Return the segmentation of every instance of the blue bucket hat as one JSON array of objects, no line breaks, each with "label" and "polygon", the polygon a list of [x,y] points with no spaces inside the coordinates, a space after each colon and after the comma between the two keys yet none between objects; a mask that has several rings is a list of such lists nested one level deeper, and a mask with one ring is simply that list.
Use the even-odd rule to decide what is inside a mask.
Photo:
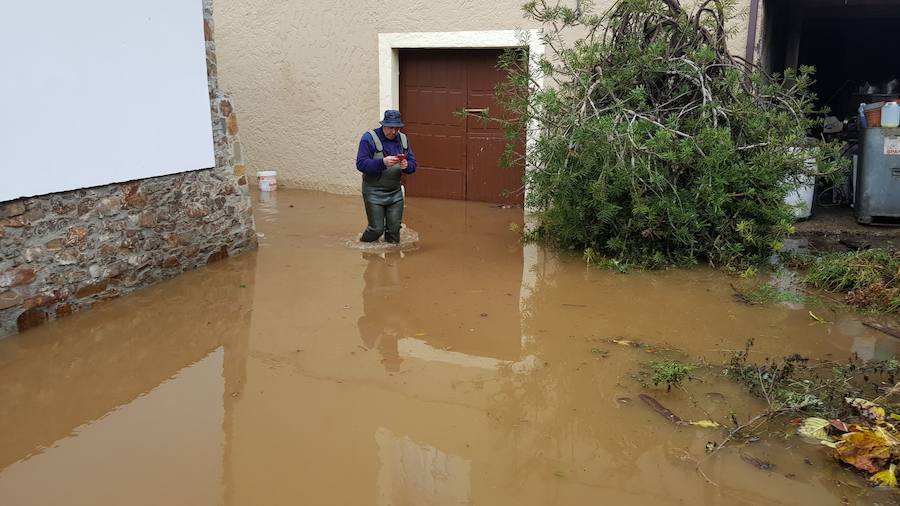
[{"label": "blue bucket hat", "polygon": [[384,113],[384,119],[380,123],[382,126],[400,128],[404,126],[401,117],[400,111],[396,110],[386,110]]}]

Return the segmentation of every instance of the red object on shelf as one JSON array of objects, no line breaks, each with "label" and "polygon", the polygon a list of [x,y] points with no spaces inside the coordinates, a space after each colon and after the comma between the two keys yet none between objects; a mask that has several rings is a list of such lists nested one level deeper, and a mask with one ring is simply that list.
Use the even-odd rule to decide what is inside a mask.
[{"label": "red object on shelf", "polygon": [[866,110],[864,113],[866,118],[867,128],[877,128],[881,126],[881,107],[869,110]]}]

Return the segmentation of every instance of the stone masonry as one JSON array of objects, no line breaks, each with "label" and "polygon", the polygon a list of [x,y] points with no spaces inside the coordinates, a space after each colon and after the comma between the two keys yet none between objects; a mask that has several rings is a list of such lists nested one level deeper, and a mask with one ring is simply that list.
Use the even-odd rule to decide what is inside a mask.
[{"label": "stone masonry", "polygon": [[194,268],[255,248],[256,240],[247,179],[237,136],[238,128],[232,100],[219,92],[213,32],[212,0],[204,0],[204,25],[216,166],[212,168],[147,179],[35,197],[0,203],[0,337],[23,331],[55,318],[60,318]]}]

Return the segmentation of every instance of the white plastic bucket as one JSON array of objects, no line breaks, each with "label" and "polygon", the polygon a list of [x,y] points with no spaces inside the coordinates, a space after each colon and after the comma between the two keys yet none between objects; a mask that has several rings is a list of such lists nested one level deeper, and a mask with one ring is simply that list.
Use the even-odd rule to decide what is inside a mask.
[{"label": "white plastic bucket", "polygon": [[260,190],[265,192],[277,190],[277,171],[257,171],[258,185]]},{"label": "white plastic bucket", "polygon": [[791,190],[785,198],[785,202],[794,209],[794,215],[795,219],[808,219],[811,215],[815,186],[815,177],[803,176],[797,186]]},{"label": "white plastic bucket", "polygon": [[[815,158],[811,157],[804,160],[804,174],[800,176],[788,193],[785,197],[785,202],[794,209],[794,217],[799,220],[808,219],[811,215],[814,198],[815,182],[815,178],[812,174],[816,171],[817,163]],[[797,154],[801,153],[801,148],[789,148],[790,154]]]}]

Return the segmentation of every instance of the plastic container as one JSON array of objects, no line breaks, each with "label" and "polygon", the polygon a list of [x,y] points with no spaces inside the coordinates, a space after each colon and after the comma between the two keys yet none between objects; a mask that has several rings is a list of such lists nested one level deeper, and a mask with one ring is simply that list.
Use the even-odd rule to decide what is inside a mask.
[{"label": "plastic container", "polygon": [[897,102],[888,102],[882,107],[881,114],[881,126],[884,128],[895,128],[900,126],[900,106],[898,106]]},{"label": "plastic container", "polygon": [[[794,217],[798,220],[804,220],[810,217],[814,200],[815,182],[815,177],[811,175],[802,175],[796,183],[796,184],[788,193],[783,201],[794,209]],[[815,173],[816,167],[816,158],[810,157],[803,161],[806,174],[811,174]],[[801,153],[800,148],[789,148],[790,154],[797,154]]]},{"label": "plastic container", "polygon": [[808,219],[811,215],[812,207],[814,199],[815,182],[815,178],[810,176],[804,176],[799,185],[792,189],[785,198],[785,202],[794,209],[794,218],[800,220]]},{"label": "plastic container", "polygon": [[260,191],[258,201],[261,207],[268,208],[273,208],[277,207],[277,192],[269,191]]},{"label": "plastic container", "polygon": [[264,192],[273,191],[277,190],[277,171],[257,171],[258,185],[260,190]]},{"label": "plastic container", "polygon": [[881,117],[882,107],[884,106],[884,102],[878,102],[866,105],[865,110],[865,115],[867,126],[867,128],[877,128],[881,127]]}]

